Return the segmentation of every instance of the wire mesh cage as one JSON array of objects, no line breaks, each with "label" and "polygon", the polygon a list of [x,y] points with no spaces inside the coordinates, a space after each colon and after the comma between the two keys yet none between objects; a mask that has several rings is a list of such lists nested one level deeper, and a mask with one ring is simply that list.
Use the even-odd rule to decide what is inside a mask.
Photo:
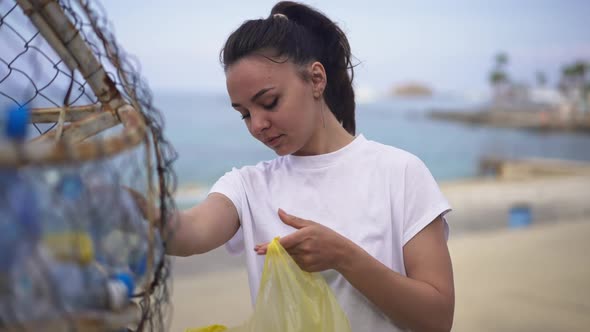
[{"label": "wire mesh cage", "polygon": [[[174,209],[171,193],[175,187],[175,175],[171,166],[177,155],[163,135],[163,118],[153,104],[150,92],[139,72],[138,65],[117,43],[104,11],[97,2],[78,0],[0,0],[0,331],[79,331],[166,330],[168,308],[169,262],[164,253]],[[142,209],[137,197],[145,197],[148,206],[157,206],[158,210]]]}]

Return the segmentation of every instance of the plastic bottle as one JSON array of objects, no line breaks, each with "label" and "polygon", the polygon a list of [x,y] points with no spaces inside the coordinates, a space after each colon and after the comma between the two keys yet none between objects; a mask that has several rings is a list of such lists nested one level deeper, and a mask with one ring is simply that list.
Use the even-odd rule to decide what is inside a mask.
[{"label": "plastic bottle", "polygon": [[8,175],[5,170],[0,170],[0,326],[5,325],[6,322],[15,321],[13,310],[13,302],[14,298],[11,272],[17,260],[17,253],[23,242],[23,237],[20,225],[18,225],[16,217],[18,213],[14,209],[12,195],[14,187],[18,185],[18,181],[14,176]]},{"label": "plastic bottle", "polygon": [[73,262],[80,264],[87,264],[93,261],[95,256],[93,240],[89,229],[88,212],[84,204],[85,198],[84,186],[80,177],[76,172],[65,169],[60,171],[54,170],[43,171],[38,188],[42,198],[41,202],[43,213],[43,243],[53,254],[57,260]]},{"label": "plastic bottle", "polygon": [[[40,232],[36,218],[38,216],[37,205],[35,194],[29,183],[16,168],[4,167],[0,166],[0,227],[5,228],[5,234],[0,235],[3,243],[12,244],[11,238],[18,238],[18,232],[23,232],[34,240],[38,238]],[[24,108],[11,108],[0,113],[0,144],[16,143],[20,143],[26,136],[27,129],[30,116],[28,109]],[[5,256],[7,253],[1,253],[0,257]]]},{"label": "plastic bottle", "polygon": [[[94,259],[112,275],[121,274],[130,274],[133,278],[134,284],[141,285],[149,272],[147,270],[149,225],[142,215],[129,193],[116,183],[116,179],[108,178],[104,167],[97,170],[68,170],[64,169],[59,172],[49,172],[44,177],[51,191],[52,205],[58,205],[56,215],[46,222],[47,226],[44,232],[44,243],[49,246],[61,261],[76,261],[80,263],[86,263]],[[163,247],[160,235],[154,230],[153,268],[163,258]]]},{"label": "plastic bottle", "polygon": [[44,276],[39,269],[39,265],[34,262],[36,251],[40,236],[39,213],[36,194],[27,179],[20,172],[4,170],[0,176],[1,193],[2,197],[0,208],[0,275],[1,282],[0,301],[0,321],[5,322],[17,322],[32,316],[40,316],[52,309],[49,305],[45,305],[42,300],[43,289],[46,289]]},{"label": "plastic bottle", "polygon": [[35,253],[19,257],[12,269],[10,275],[11,289],[10,307],[4,313],[2,317],[4,322],[9,323],[62,319],[66,313],[73,315],[91,311],[117,311],[129,304],[134,286],[131,276],[124,274],[110,276],[97,264],[78,265],[77,263],[54,261],[52,254],[40,246]]},{"label": "plastic bottle", "polygon": [[[128,214],[130,223],[133,229],[133,233],[139,237],[138,244],[134,251],[131,251],[129,258],[129,265],[139,282],[145,281],[148,273],[152,273],[164,257],[164,251],[162,238],[157,228],[151,229],[152,235],[152,250],[150,254],[149,242],[150,236],[150,225],[148,221],[144,219],[135,202],[129,193],[125,190],[121,190],[121,199],[122,207],[127,211],[132,211],[132,213]],[[152,271],[147,271],[148,259],[151,255]]]},{"label": "plastic bottle", "polygon": [[[18,169],[3,165],[0,169],[0,324],[17,320],[20,315],[32,312],[36,308],[43,310],[38,306],[31,308],[32,303],[28,303],[19,309],[16,305],[21,300],[15,286],[14,271],[18,270],[23,260],[27,260],[32,254],[40,236],[39,213],[36,194],[27,178],[23,176]],[[0,145],[11,144],[20,144],[26,137],[30,114],[28,108],[13,107],[0,112]],[[20,285],[32,285],[25,280],[21,280]],[[29,279],[34,275],[27,275]]]},{"label": "plastic bottle", "polygon": [[2,313],[3,321],[7,322],[10,326],[18,322],[23,323],[30,321],[41,320],[47,318],[56,313],[56,309],[50,295],[53,288],[48,278],[47,265],[43,258],[33,245],[27,245],[27,249],[23,250],[25,246],[21,246],[14,252],[15,256],[14,264],[10,268],[8,282],[10,286],[9,306]]},{"label": "plastic bottle", "polygon": [[47,283],[42,264],[38,264],[36,248],[40,238],[39,212],[36,193],[26,178],[15,172],[9,177],[4,177],[2,182],[6,183],[12,179],[11,183],[2,190],[6,194],[5,205],[0,209],[4,210],[1,217],[0,225],[0,249],[2,253],[1,275],[2,283],[2,293],[0,297],[0,317],[3,322],[21,322],[34,317],[41,317],[53,311],[52,304],[48,303],[45,295],[50,287]]},{"label": "plastic bottle", "polygon": [[122,273],[110,276],[97,264],[90,264],[83,266],[72,263],[67,263],[57,262],[51,265],[51,273],[58,290],[61,302],[67,312],[77,312],[89,310],[103,310],[116,311],[125,307],[129,302],[134,290],[134,283],[132,277],[128,274]]},{"label": "plastic bottle", "polygon": [[104,230],[100,239],[99,249],[98,260],[106,265],[111,267],[115,273],[119,271],[127,271],[131,272],[137,285],[142,285],[148,276],[163,258],[163,246],[160,234],[155,228],[153,231],[152,270],[147,272],[148,262],[148,258],[150,255],[149,240],[149,223],[144,219],[134,201],[127,191],[119,187],[111,187],[109,188],[102,188],[102,195],[107,195],[110,197],[116,197],[117,207],[111,211],[111,221],[109,229]]}]

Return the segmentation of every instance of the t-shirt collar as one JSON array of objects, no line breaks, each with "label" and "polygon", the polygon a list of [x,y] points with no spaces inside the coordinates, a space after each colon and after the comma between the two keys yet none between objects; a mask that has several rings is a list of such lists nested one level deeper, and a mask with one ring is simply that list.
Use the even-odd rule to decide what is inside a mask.
[{"label": "t-shirt collar", "polygon": [[340,161],[347,158],[349,156],[354,155],[357,150],[361,148],[366,141],[366,139],[361,133],[353,139],[353,141],[338,150],[325,154],[306,156],[302,156],[288,155],[284,157],[289,164],[296,168],[305,168],[310,169],[327,167]]}]

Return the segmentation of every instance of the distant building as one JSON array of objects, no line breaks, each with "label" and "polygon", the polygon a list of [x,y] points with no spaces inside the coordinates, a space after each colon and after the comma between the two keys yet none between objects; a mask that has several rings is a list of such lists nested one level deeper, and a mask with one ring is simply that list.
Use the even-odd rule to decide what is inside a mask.
[{"label": "distant building", "polygon": [[529,95],[532,102],[542,104],[559,105],[565,102],[565,98],[557,89],[547,88],[531,88],[529,91]]},{"label": "distant building", "polygon": [[520,105],[525,104],[530,102],[530,96],[529,87],[525,84],[508,82],[500,85],[497,85],[494,90],[494,98],[493,103],[498,107],[502,107]]},{"label": "distant building", "polygon": [[433,90],[425,84],[414,82],[402,84],[394,88],[392,92],[392,96],[403,97],[431,97],[433,94]]}]

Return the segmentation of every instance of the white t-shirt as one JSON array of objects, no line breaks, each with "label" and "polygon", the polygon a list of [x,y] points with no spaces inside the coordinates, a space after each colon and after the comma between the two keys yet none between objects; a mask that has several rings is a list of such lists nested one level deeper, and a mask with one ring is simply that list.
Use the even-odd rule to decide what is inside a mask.
[{"label": "white t-shirt", "polygon": [[[359,135],[350,144],[335,152],[313,156],[284,156],[252,166],[232,170],[219,179],[211,190],[225,195],[232,201],[238,212],[241,226],[233,238],[225,246],[232,253],[240,253],[245,249],[252,303],[256,300],[265,256],[255,254],[254,245],[271,241],[274,237],[288,235],[296,230],[286,225],[278,217],[277,211],[280,207],[289,214],[323,224],[351,240],[385,265],[397,272],[406,275],[403,257],[403,246],[414,236],[437,217],[450,211],[450,207],[430,172],[420,159],[404,150],[367,140],[363,135]],[[322,273],[348,317],[353,331],[385,332],[399,330],[381,311],[352,286],[336,270],[329,270]]]}]

